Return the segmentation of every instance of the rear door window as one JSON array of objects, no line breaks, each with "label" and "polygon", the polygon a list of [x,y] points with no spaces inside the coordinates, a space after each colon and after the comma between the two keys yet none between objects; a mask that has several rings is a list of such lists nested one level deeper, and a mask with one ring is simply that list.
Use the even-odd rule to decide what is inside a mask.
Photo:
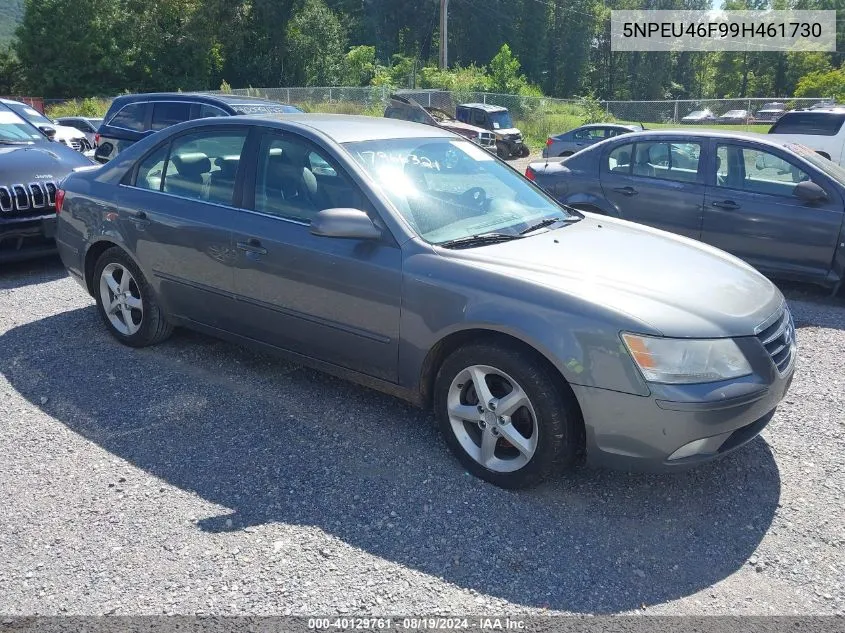
[{"label": "rear door window", "polygon": [[633,175],[683,182],[696,182],[698,178],[701,145],[697,143],[660,141],[648,143],[637,143],[634,150],[632,171]]},{"label": "rear door window", "polygon": [[153,106],[153,110],[151,126],[151,130],[160,130],[185,121],[189,120],[190,116],[190,104],[179,102],[156,102]]},{"label": "rear door window", "polygon": [[629,174],[631,170],[631,159],[633,152],[633,143],[619,146],[610,152],[608,157],[607,170],[612,173]]},{"label": "rear door window", "polygon": [[770,134],[796,134],[822,136],[835,136],[840,130],[845,119],[845,114],[837,113],[807,112],[787,113],[776,122],[769,131]]},{"label": "rear door window", "polygon": [[135,103],[124,106],[109,122],[110,126],[134,131],[143,132],[146,114],[146,103]]}]

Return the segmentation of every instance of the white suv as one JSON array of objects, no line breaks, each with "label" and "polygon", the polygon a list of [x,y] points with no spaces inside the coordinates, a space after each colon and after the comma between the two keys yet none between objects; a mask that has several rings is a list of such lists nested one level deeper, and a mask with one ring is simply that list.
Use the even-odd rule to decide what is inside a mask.
[{"label": "white suv", "polygon": [[787,112],[770,128],[769,134],[785,141],[796,142],[811,148],[821,155],[840,165],[845,165],[845,108],[840,106],[827,109],[796,111]]}]

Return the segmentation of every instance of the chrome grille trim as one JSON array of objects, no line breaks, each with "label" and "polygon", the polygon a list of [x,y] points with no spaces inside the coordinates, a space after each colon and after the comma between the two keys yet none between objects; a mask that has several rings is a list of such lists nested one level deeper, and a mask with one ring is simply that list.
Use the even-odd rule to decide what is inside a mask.
[{"label": "chrome grille trim", "polygon": [[13,200],[18,211],[25,211],[31,209],[30,200],[30,195],[26,187],[22,184],[12,184]]},{"label": "chrome grille trim", "polygon": [[785,374],[791,367],[796,355],[795,333],[794,322],[788,307],[784,306],[782,310],[765,321],[757,330],[756,336],[763,346],[780,374]]},{"label": "chrome grille trim", "polygon": [[47,197],[40,183],[34,182],[30,182],[28,186],[32,208],[37,209],[43,208],[47,206]]},{"label": "chrome grille trim", "polygon": [[55,206],[55,195],[58,187],[55,181],[45,181],[37,182],[33,181],[27,184],[0,185],[0,214],[6,215],[20,213],[30,213],[34,211],[42,211],[52,210]]},{"label": "chrome grille trim", "polygon": [[14,202],[12,196],[10,188],[6,186],[0,186],[0,212],[4,213],[8,213],[14,210]]}]

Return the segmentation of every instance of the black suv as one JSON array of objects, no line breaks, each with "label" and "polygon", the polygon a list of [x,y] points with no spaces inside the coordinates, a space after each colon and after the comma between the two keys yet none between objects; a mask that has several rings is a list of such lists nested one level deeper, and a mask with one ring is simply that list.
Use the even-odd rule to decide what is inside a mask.
[{"label": "black suv", "polygon": [[300,113],[299,109],[293,106],[269,100],[231,95],[214,95],[187,93],[151,93],[143,94],[122,95],[114,99],[98,131],[98,144],[95,155],[97,162],[105,163],[112,159],[121,151],[143,138],[157,131],[182,122],[200,118],[249,114],[278,113]]},{"label": "black suv", "polygon": [[36,127],[22,118],[7,106],[0,104],[0,263],[34,258],[55,252],[56,193],[60,182],[75,169],[86,166],[96,168],[92,162],[82,154],[60,143],[51,141]]}]

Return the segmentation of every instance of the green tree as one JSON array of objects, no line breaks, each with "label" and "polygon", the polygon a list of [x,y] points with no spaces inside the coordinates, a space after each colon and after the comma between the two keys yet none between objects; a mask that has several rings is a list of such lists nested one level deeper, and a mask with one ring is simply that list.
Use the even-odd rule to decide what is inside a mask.
[{"label": "green tree", "polygon": [[306,0],[305,4],[292,18],[287,26],[286,33],[289,64],[289,78],[296,84],[312,86],[326,86],[337,85],[340,81],[343,73],[344,53],[346,49],[347,34],[336,14],[327,7],[323,0]]},{"label": "green tree", "polygon": [[376,76],[378,66],[376,56],[376,50],[374,46],[361,45],[350,48],[345,57],[344,70],[344,84],[354,86],[368,86]]},{"label": "green tree", "polygon": [[21,85],[23,79],[21,66],[14,53],[10,48],[0,50],[0,94],[13,95],[17,93]]},{"label": "green tree", "polygon": [[[15,49],[23,70],[25,87],[30,92],[48,97],[69,97],[81,95],[100,95],[113,93],[119,87],[130,87],[128,80],[135,50],[127,39],[134,26],[129,24],[124,11],[125,3],[113,0],[25,0],[23,21],[16,31],[17,41]],[[57,32],[57,25],[61,25],[61,36]]]},{"label": "green tree", "polygon": [[833,97],[839,102],[845,101],[845,64],[839,68],[826,71],[817,71],[808,74],[798,80],[795,92],[795,97]]},{"label": "green tree", "polygon": [[512,94],[519,93],[521,88],[525,86],[527,82],[524,76],[520,74],[521,63],[514,57],[508,44],[503,44],[498,52],[490,61],[490,69],[491,89],[496,92]]}]

